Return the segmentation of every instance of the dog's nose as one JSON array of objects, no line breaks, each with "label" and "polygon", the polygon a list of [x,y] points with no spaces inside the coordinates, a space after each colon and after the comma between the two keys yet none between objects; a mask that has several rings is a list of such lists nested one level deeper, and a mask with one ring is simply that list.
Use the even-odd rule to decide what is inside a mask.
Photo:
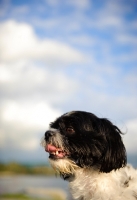
[{"label": "dog's nose", "polygon": [[45,139],[47,139],[52,136],[55,135],[55,132],[54,132],[50,130],[49,130],[45,132]]}]

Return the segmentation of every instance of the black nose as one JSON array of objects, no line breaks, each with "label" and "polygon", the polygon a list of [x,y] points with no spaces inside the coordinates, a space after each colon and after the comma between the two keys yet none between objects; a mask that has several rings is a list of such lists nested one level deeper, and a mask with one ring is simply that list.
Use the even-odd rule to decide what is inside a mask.
[{"label": "black nose", "polygon": [[50,139],[48,138],[52,136],[55,135],[55,132],[54,132],[50,130],[49,130],[45,132],[45,139]]}]

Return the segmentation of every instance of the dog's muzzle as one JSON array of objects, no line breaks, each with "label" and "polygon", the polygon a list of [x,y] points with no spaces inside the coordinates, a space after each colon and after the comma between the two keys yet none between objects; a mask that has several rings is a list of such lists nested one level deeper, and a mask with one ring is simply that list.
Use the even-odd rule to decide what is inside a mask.
[{"label": "dog's muzzle", "polygon": [[45,147],[45,151],[49,153],[49,158],[52,159],[61,159],[63,158],[68,154],[60,147],[57,134],[56,131],[52,130],[49,130],[45,132],[45,139],[46,143]]}]

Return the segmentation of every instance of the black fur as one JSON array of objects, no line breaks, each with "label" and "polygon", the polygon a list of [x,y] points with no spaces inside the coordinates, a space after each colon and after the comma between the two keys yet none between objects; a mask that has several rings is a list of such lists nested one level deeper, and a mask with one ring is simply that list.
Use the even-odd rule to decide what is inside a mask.
[{"label": "black fur", "polygon": [[[121,136],[121,131],[107,119],[103,118],[99,118],[96,116],[94,114],[82,111],[76,111],[65,114],[60,117],[54,122],[50,124],[51,128],[59,129],[61,136],[62,134],[63,141],[65,148],[69,153],[69,158],[75,161],[78,166],[83,167],[89,168],[93,166],[99,168],[100,171],[108,173],[112,170],[115,170],[125,166],[126,164],[126,152]],[[74,132],[70,133],[66,131],[68,127],[74,128]],[[46,138],[46,133],[45,136]]]}]

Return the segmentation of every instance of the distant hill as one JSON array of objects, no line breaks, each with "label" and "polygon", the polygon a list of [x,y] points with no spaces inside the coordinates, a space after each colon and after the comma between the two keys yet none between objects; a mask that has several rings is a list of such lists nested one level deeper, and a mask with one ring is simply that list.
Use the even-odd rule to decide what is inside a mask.
[{"label": "distant hill", "polygon": [[14,162],[9,162],[11,163],[0,163],[0,174],[24,174],[39,175],[43,175],[50,176],[55,175],[55,171],[50,167],[48,165],[46,166],[42,164],[22,164]]}]

